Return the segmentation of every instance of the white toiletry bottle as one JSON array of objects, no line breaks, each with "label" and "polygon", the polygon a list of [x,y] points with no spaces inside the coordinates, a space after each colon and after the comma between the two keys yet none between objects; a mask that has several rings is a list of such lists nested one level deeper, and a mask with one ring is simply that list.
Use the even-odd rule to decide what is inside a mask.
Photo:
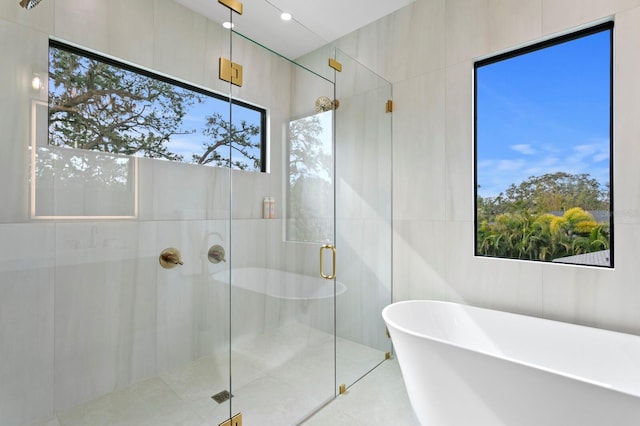
[{"label": "white toiletry bottle", "polygon": [[269,217],[270,219],[274,219],[275,217],[275,200],[273,197],[269,197]]},{"label": "white toiletry bottle", "polygon": [[270,218],[270,198],[272,197],[264,197],[263,200],[263,205],[262,214],[264,219],[266,219]]}]

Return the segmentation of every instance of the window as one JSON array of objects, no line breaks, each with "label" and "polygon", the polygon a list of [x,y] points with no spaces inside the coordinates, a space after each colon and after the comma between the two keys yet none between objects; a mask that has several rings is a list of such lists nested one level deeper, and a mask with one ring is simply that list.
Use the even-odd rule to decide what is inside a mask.
[{"label": "window", "polygon": [[601,25],[477,62],[474,68],[475,92],[475,250],[476,256],[483,256],[613,267],[612,175],[612,44],[613,22]]},{"label": "window", "polygon": [[51,40],[49,52],[49,145],[54,146],[185,162],[195,164],[219,166],[251,171],[266,171],[266,110],[235,100],[231,103],[231,124],[224,118],[229,116],[229,98],[97,55]]},{"label": "window", "polygon": [[333,221],[334,209],[333,176],[333,153],[332,140],[333,110],[321,110],[315,114],[291,120],[288,127],[288,171],[287,194],[287,214],[286,237],[288,241],[311,242],[328,242],[333,241]]}]

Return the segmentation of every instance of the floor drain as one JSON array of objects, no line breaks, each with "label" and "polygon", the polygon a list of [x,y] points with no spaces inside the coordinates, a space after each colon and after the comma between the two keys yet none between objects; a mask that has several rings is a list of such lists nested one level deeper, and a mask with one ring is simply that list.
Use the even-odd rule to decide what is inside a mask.
[{"label": "floor drain", "polygon": [[214,400],[219,404],[220,404],[230,399],[232,396],[229,391],[225,390],[216,394],[211,397]]}]

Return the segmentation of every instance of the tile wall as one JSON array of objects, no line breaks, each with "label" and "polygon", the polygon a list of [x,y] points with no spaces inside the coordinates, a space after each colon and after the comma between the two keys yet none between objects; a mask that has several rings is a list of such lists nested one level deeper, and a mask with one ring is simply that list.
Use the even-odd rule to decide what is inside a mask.
[{"label": "tile wall", "polygon": [[[418,0],[411,5],[341,39],[337,46],[393,83],[395,108],[393,125],[394,209],[394,295],[396,300],[429,298],[450,300],[640,334],[640,283],[637,278],[637,257],[640,233],[640,170],[637,166],[640,129],[640,86],[637,77],[640,73],[640,0],[586,1],[582,0]],[[614,19],[614,178],[615,270],[544,264],[474,257],[473,240],[473,61],[609,19]]]}]

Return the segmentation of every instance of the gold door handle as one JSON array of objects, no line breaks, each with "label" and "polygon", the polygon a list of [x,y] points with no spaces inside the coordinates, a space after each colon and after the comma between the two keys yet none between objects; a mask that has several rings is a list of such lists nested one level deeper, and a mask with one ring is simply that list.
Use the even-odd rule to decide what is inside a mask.
[{"label": "gold door handle", "polygon": [[[336,275],[336,249],[334,245],[325,244],[320,247],[320,276],[325,279],[330,280],[334,279]],[[332,252],[332,272],[329,276],[324,273],[324,260],[323,251],[326,249],[330,249]]]}]

